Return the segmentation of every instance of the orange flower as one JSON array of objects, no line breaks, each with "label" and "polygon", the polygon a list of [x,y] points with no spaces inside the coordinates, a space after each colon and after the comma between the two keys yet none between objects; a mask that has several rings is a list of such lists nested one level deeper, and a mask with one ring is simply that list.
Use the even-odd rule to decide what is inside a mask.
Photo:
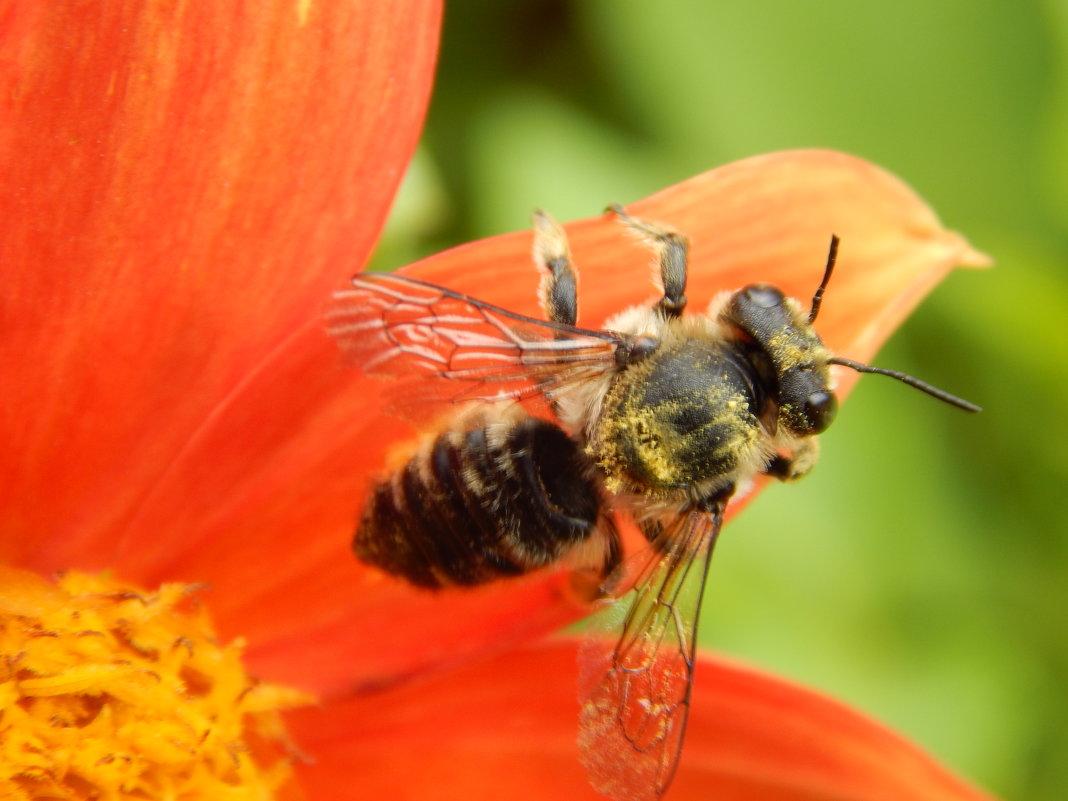
[{"label": "orange flower", "polygon": [[[0,327],[2,482],[0,545],[5,673],[0,674],[0,789],[23,798],[72,782],[79,733],[118,715],[139,711],[154,676],[180,696],[215,696],[210,687],[236,687],[232,702],[286,708],[302,696],[205,667],[214,637],[177,582],[197,584],[223,641],[241,637],[251,673],[319,696],[320,706],[286,714],[297,745],[315,761],[296,768],[306,796],[496,797],[545,788],[540,798],[588,794],[573,753],[574,713],[564,714],[575,676],[568,645],[552,645],[445,674],[444,667],[546,634],[580,615],[559,575],[539,576],[468,593],[427,595],[360,566],[349,555],[349,540],[365,483],[405,425],[379,415],[380,385],[342,367],[319,319],[328,291],[365,263],[415,142],[430,86],[440,11],[436,0],[404,0],[392,3],[262,3],[245,9],[181,5],[21,4],[4,18],[0,83],[10,113],[2,140]],[[830,348],[863,361],[953,264],[980,260],[903,185],[871,165],[834,153],[804,152],[763,157],[722,168],[629,206],[634,214],[671,223],[693,238],[690,296],[696,309],[717,290],[759,278],[807,300],[818,281],[831,231],[843,236],[840,266],[821,313],[820,328]],[[720,665],[700,676],[690,740],[675,792],[680,797],[709,780],[739,798],[757,798],[769,786],[809,797],[979,798],[878,727],[768,677]],[[587,326],[651,295],[646,258],[605,215],[567,226],[583,281],[582,320]],[[457,248],[409,268],[413,273],[522,312],[536,313],[528,231]],[[17,699],[68,723],[69,761],[2,733],[42,734],[4,711]],[[111,745],[86,770],[152,760]],[[171,731],[167,704],[152,694],[146,733]],[[797,719],[797,748],[791,750],[769,705]],[[869,756],[886,748],[910,766],[906,777]],[[123,773],[118,791],[166,795],[164,785],[137,785]],[[75,571],[56,589],[25,572]],[[234,648],[217,656],[233,670]],[[545,767],[544,785],[525,780]],[[79,579],[100,570],[115,578]],[[76,781],[71,798],[90,793]],[[33,770],[16,770],[31,753]]]},{"label": "orange flower", "polygon": [[[485,799],[605,801],[589,785],[575,756],[575,702],[573,685],[566,679],[577,663],[574,642],[560,641],[511,652],[446,675],[438,675],[341,702],[329,717],[303,710],[290,715],[291,730],[317,757],[315,767],[301,772],[306,790],[341,801],[360,798],[447,799]],[[727,661],[704,658],[699,662],[693,707],[680,769],[665,798],[671,801],[813,801],[817,799],[863,801],[990,801],[989,797],[968,786],[898,735],[836,702],[804,688]]]}]

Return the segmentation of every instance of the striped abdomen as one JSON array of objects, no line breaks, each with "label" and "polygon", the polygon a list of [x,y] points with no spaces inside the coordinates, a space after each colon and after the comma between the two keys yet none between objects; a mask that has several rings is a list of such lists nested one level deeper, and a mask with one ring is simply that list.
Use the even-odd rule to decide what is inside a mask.
[{"label": "striped abdomen", "polygon": [[434,588],[452,585],[474,585],[528,572],[557,561],[569,549],[587,539],[596,530],[602,499],[589,473],[589,462],[579,447],[560,427],[536,418],[526,417],[442,432],[404,466],[374,488],[364,510],[353,546],[358,558],[423,587]]}]

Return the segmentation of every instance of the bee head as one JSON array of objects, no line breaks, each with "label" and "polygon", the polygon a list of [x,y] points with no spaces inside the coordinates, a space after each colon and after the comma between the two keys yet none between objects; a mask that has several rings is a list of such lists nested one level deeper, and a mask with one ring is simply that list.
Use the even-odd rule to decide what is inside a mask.
[{"label": "bee head", "polygon": [[836,262],[839,238],[833,235],[822,280],[814,294],[807,315],[802,312],[798,303],[770,285],[760,284],[747,286],[731,297],[723,313],[724,319],[742,331],[756,346],[765,364],[765,376],[778,390],[778,422],[798,437],[821,433],[832,423],[838,406],[831,388],[830,365],[841,365],[860,372],[889,376],[949,404],[970,412],[980,412],[980,407],[904,373],[868,365],[834,355],[824,347],[813,326]]},{"label": "bee head", "polygon": [[833,422],[837,409],[837,400],[832,392],[829,365],[830,354],[797,304],[775,287],[763,283],[745,287],[730,298],[724,310],[724,318],[743,333],[756,347],[760,361],[764,363],[765,377],[776,390],[777,422],[797,436],[807,436],[821,433]]}]

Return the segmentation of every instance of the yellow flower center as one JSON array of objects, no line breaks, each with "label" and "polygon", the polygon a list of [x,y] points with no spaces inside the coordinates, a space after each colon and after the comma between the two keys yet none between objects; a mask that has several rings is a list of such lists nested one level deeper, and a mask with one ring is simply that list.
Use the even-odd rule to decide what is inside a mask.
[{"label": "yellow flower center", "polygon": [[256,681],[243,671],[240,641],[220,646],[208,617],[190,585],[166,584],[152,594],[108,578],[69,573],[53,584],[32,573],[0,567],[0,799],[271,799],[291,776],[295,751],[286,736],[278,710],[315,702],[308,694]]}]

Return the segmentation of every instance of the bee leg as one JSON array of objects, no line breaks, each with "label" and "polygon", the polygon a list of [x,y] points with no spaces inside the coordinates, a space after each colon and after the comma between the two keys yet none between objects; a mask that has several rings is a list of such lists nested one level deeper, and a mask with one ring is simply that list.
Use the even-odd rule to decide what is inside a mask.
[{"label": "bee leg", "polygon": [[604,514],[599,520],[597,532],[569,557],[574,566],[568,580],[571,596],[581,604],[588,604],[600,599],[613,596],[614,581],[618,579],[618,573],[623,560],[623,551],[621,537],[610,514]]},{"label": "bee leg", "polygon": [[684,235],[667,227],[632,217],[620,205],[610,205],[607,210],[615,214],[624,224],[637,233],[644,242],[652,248],[657,257],[661,285],[664,293],[656,308],[666,317],[679,317],[687,304],[686,292],[688,241]]},{"label": "bee leg", "polygon": [[543,273],[539,289],[539,299],[548,320],[574,326],[577,319],[577,275],[572,264],[566,235],[563,229],[553,218],[543,211],[537,210],[533,214],[534,235],[533,258]]},{"label": "bee leg", "polygon": [[819,450],[818,440],[814,437],[810,437],[803,440],[789,456],[776,455],[763,470],[766,474],[783,481],[795,480],[808,474],[814,466],[818,458]]}]

